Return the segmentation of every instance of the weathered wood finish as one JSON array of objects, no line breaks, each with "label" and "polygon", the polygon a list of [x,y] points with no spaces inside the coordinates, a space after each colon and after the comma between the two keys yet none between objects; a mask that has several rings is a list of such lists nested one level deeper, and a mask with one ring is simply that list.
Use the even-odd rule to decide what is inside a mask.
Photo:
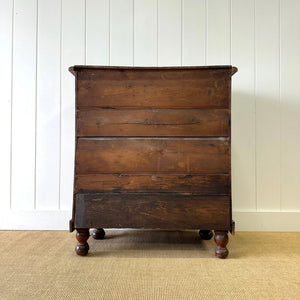
[{"label": "weathered wood finish", "polygon": [[73,215],[70,225],[71,230],[78,229],[79,244],[76,249],[78,255],[86,255],[88,251],[88,228],[95,228],[92,235],[96,239],[104,238],[104,228],[187,229],[198,229],[202,239],[210,239],[213,235],[211,230],[215,230],[216,255],[223,259],[229,254],[226,246],[228,239],[227,232],[234,230],[231,212],[231,151],[230,147],[231,139],[230,118],[231,110],[231,76],[238,70],[231,66],[195,67],[162,67],[158,68],[140,67],[115,67],[75,66],[69,69],[76,76],[76,146]]},{"label": "weathered wood finish", "polygon": [[110,109],[82,109],[77,111],[77,136],[81,137],[96,136],[178,136],[213,137],[217,136],[225,137],[229,136],[229,111],[225,109],[204,110],[200,109],[161,109],[133,110],[126,109],[122,110]]},{"label": "weathered wood finish", "polygon": [[75,192],[83,191],[84,192],[99,192],[103,191],[108,192],[118,192],[122,193],[129,192],[186,192],[208,194],[229,194],[229,174],[219,175],[211,175],[161,174],[142,175],[126,174],[91,174],[86,175],[75,175]]},{"label": "weathered wood finish", "polygon": [[75,227],[97,228],[101,227],[126,228],[142,228],[165,229],[191,229],[206,228],[225,229],[229,230],[231,225],[228,216],[230,208],[230,196],[208,196],[193,194],[165,193],[130,193],[125,194],[115,193],[107,193],[81,194],[77,194],[76,201]]},{"label": "weathered wood finish", "polygon": [[133,139],[84,139],[77,140],[76,167],[76,174],[83,174],[112,173],[129,173],[133,174],[162,173],[210,174],[229,173],[229,143],[228,139],[153,139]]},{"label": "weathered wood finish", "polygon": [[77,107],[87,107],[91,106],[121,108],[229,108],[230,100],[232,66],[222,68],[213,68],[209,69],[195,68],[187,68],[183,69],[173,68],[156,69],[152,68],[128,68],[112,69],[108,68],[98,69],[89,68],[83,69],[74,67],[77,72],[78,81],[77,88]]}]

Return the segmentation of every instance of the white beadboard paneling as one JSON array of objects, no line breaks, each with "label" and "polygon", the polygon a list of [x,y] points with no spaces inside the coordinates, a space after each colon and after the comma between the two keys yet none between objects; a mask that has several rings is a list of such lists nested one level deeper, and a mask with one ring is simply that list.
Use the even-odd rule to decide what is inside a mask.
[{"label": "white beadboard paneling", "polygon": [[14,5],[13,62],[13,90],[12,113],[12,183],[11,200],[13,209],[19,209],[32,210],[35,206],[35,142],[36,102],[36,44],[37,34],[36,30],[37,20],[37,0],[31,0],[25,1],[19,0],[15,0]]},{"label": "white beadboard paneling", "polygon": [[300,20],[299,16],[300,10],[300,0],[285,0],[281,2],[281,17],[280,21],[281,29],[280,33],[281,41],[281,119],[281,177],[282,199],[281,208],[284,210],[300,210],[300,191],[299,187],[300,179]]},{"label": "white beadboard paneling", "polygon": [[36,137],[36,209],[52,209],[54,210],[59,208],[59,197],[60,141],[60,52],[61,4],[60,0],[39,0],[38,11],[39,20],[38,18],[37,71],[37,110]]},{"label": "white beadboard paneling", "polygon": [[182,64],[190,66],[205,65],[206,57],[206,0],[183,0],[182,10],[182,14],[183,18],[182,23]]},{"label": "white beadboard paneling", "polygon": [[113,65],[132,66],[134,62],[133,61],[134,54],[133,51],[133,0],[110,0],[110,64]]},{"label": "white beadboard paneling", "polygon": [[180,66],[182,61],[181,52],[181,38],[182,34],[181,11],[181,0],[158,0],[158,66]]},{"label": "white beadboard paneling", "polygon": [[134,66],[157,66],[157,0],[134,0]]},{"label": "white beadboard paneling", "polygon": [[256,188],[255,165],[255,81],[254,32],[254,0],[232,0],[232,64],[239,67],[239,71],[232,77],[232,179],[233,208],[240,211],[251,210],[256,210]]},{"label": "white beadboard paneling", "polygon": [[207,62],[206,60],[207,65],[223,65],[221,64],[230,65],[230,29],[231,11],[230,0],[206,0],[207,18],[207,45],[206,52]]},{"label": "white beadboard paneling", "polygon": [[255,1],[255,42],[256,48],[255,52],[256,64],[255,66],[256,70],[256,169],[257,191],[257,210],[280,210],[280,125],[281,121],[280,118],[279,79],[279,0],[266,0],[264,1]]},{"label": "white beadboard paneling", "polygon": [[1,98],[0,121],[0,128],[5,129],[1,131],[0,161],[1,169],[0,177],[1,187],[1,193],[0,210],[6,210],[10,208],[10,170],[11,132],[11,99],[12,55],[12,34],[13,12],[13,1],[0,0],[0,60],[1,71],[0,73],[1,91]]},{"label": "white beadboard paneling", "polygon": [[85,2],[80,0],[64,0],[62,7],[62,34],[61,63],[61,161],[60,184],[60,209],[65,210],[71,209],[73,197],[74,158],[75,140],[75,82],[74,77],[68,70],[69,67],[76,64],[85,64]]},{"label": "white beadboard paneling", "polygon": [[86,64],[95,65],[109,65],[109,0],[86,0]]},{"label": "white beadboard paneling", "polygon": [[0,0],[0,34],[1,96],[0,125],[2,129],[0,153],[1,176],[0,229],[67,229],[73,197],[75,84],[74,76],[68,72],[68,67],[75,64],[126,65],[152,66],[233,64],[239,68],[239,72],[232,77],[232,171],[233,213],[237,230],[262,230],[299,231],[300,195],[299,187],[300,177],[300,100],[300,21],[299,16],[300,2],[295,0],[102,0]]}]

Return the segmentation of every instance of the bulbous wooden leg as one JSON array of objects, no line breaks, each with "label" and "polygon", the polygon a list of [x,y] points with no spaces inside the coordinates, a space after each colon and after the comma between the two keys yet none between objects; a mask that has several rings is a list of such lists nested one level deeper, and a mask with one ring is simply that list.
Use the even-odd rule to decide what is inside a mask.
[{"label": "bulbous wooden leg", "polygon": [[98,228],[94,229],[92,233],[92,237],[97,240],[100,239],[104,239],[105,235],[105,232],[103,228]]},{"label": "bulbous wooden leg", "polygon": [[200,229],[199,234],[202,240],[210,240],[213,236],[213,232],[210,230],[201,230]]},{"label": "bulbous wooden leg", "polygon": [[87,241],[90,235],[89,233],[89,229],[83,228],[85,229],[77,229],[76,238],[78,240],[78,244],[76,246],[75,250],[77,255],[83,256],[87,255],[87,254],[89,250],[89,246],[87,242]]},{"label": "bulbous wooden leg", "polygon": [[215,250],[215,255],[219,258],[223,258],[223,259],[227,257],[229,252],[226,246],[228,242],[228,232],[226,231],[215,231],[215,235],[214,239],[217,245],[216,249]]}]

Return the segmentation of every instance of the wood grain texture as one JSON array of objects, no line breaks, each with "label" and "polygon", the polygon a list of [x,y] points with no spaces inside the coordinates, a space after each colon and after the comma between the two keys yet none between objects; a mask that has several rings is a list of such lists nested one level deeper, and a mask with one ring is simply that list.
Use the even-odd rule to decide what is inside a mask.
[{"label": "wood grain texture", "polygon": [[200,228],[230,230],[230,196],[208,196],[180,194],[152,193],[132,193],[128,194],[110,193],[102,193],[96,194],[77,194],[76,203],[75,228],[140,228],[163,229],[198,229]]},{"label": "wood grain texture", "polygon": [[71,71],[77,72],[78,83],[77,86],[77,107],[89,107],[91,106],[121,108],[229,108],[231,76],[233,70],[231,66],[204,68],[199,68],[181,69],[180,71],[176,68],[154,69],[148,68],[88,68],[75,66]]},{"label": "wood grain texture", "polygon": [[225,109],[206,110],[196,109],[157,109],[139,110],[93,109],[95,110],[88,109],[86,110],[78,110],[77,115],[77,136],[199,136],[229,136],[229,110]]},{"label": "wood grain texture", "polygon": [[76,174],[118,173],[129,173],[138,174],[149,173],[181,173],[196,174],[207,173],[216,174],[229,172],[229,140],[225,138],[213,139],[174,139],[158,138],[154,139],[134,138],[81,138],[77,141],[76,164]]},{"label": "wood grain texture", "polygon": [[79,175],[75,176],[75,192],[81,191],[88,192],[121,192],[119,193],[133,192],[186,192],[206,194],[229,194],[229,175],[187,175],[183,174],[181,175],[177,174],[173,175],[169,174],[159,175],[155,174],[151,175],[117,174],[98,174],[94,175]]}]

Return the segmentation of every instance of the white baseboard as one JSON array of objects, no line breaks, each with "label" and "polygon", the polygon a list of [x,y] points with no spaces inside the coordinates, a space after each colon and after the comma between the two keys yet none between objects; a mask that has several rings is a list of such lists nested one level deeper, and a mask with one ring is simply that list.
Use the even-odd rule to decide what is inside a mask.
[{"label": "white baseboard", "polygon": [[[9,211],[0,211],[0,230],[69,230],[69,221],[71,218],[71,211],[15,211],[9,210]],[[291,232],[300,231],[300,212],[233,212],[233,219],[236,224],[236,231],[280,231]]]},{"label": "white baseboard", "polygon": [[236,231],[272,231],[291,232],[295,232],[300,231],[300,212],[233,212],[233,219],[236,225]]},{"label": "white baseboard", "polygon": [[71,218],[71,211],[15,211],[11,210],[9,211],[0,211],[0,230],[69,230],[69,221]]}]

